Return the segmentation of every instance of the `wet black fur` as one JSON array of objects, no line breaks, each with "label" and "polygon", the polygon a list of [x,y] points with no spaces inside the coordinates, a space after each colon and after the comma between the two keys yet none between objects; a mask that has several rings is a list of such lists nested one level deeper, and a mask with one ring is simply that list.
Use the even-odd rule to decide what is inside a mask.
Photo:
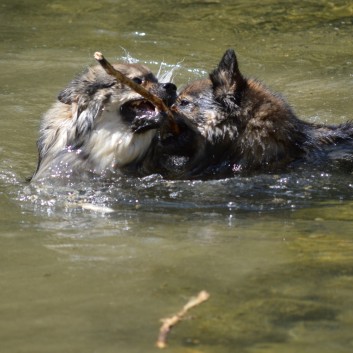
[{"label": "wet black fur", "polygon": [[175,118],[179,123],[181,135],[172,137],[168,133],[168,124],[161,128],[161,141],[159,145],[158,158],[160,172],[168,177],[179,178],[210,177],[214,178],[234,175],[239,173],[260,172],[275,172],[293,166],[299,161],[306,163],[322,164],[339,160],[349,164],[352,172],[353,158],[353,122],[348,122],[338,125],[313,124],[299,119],[288,104],[280,95],[272,93],[266,86],[255,80],[245,78],[240,72],[236,56],[233,50],[229,49],[225,53],[218,66],[210,73],[209,78],[191,83],[179,95],[176,102],[172,107]]}]

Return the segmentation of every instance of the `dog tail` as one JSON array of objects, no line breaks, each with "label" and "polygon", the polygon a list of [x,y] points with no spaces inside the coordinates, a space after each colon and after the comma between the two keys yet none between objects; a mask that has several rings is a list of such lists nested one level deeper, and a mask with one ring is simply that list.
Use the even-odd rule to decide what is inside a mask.
[{"label": "dog tail", "polygon": [[353,148],[353,121],[348,121],[338,125],[317,125],[316,129],[313,130],[314,134],[314,139],[322,145],[352,144]]}]

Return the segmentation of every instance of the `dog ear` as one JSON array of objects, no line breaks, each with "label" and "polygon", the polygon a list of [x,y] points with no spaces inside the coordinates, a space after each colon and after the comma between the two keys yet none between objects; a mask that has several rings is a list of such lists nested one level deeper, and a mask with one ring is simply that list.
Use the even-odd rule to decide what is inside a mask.
[{"label": "dog ear", "polygon": [[223,56],[218,66],[210,75],[210,79],[212,83],[213,90],[216,100],[220,101],[232,99],[233,100],[237,93],[239,93],[244,85],[245,80],[241,73],[240,73],[237,60],[236,55],[233,49],[228,49]]},{"label": "dog ear", "polygon": [[58,97],[57,97],[60,102],[66,104],[71,104],[76,100],[75,96],[76,96],[74,87],[71,85],[70,85],[59,93]]},{"label": "dog ear", "polygon": [[68,104],[71,108],[71,117],[74,123],[74,128],[75,128],[73,136],[75,143],[75,147],[81,143],[81,139],[88,134],[93,129],[96,119],[101,113],[105,105],[109,100],[112,94],[109,89],[112,85],[111,83],[107,84],[98,82],[90,82],[82,79],[78,79],[71,82],[69,86],[59,93],[58,99],[61,103]]},{"label": "dog ear", "polygon": [[68,86],[59,93],[57,99],[62,103],[66,104],[70,104],[77,103],[78,100],[80,96],[85,93],[84,87],[86,82],[86,86],[90,84],[90,82],[86,81],[83,79],[84,75],[79,75],[81,76],[78,76],[70,82]]},{"label": "dog ear", "polygon": [[74,136],[76,140],[80,140],[80,136],[84,136],[92,130],[95,121],[102,111],[104,106],[110,98],[112,93],[110,89],[116,83],[115,79],[94,68],[89,68],[86,72],[72,80],[68,86],[58,94],[58,99],[60,102],[71,106],[71,116],[74,122],[75,130]]},{"label": "dog ear", "polygon": [[80,97],[77,103],[72,105],[73,118],[75,122],[75,140],[80,141],[81,137],[87,136],[94,127],[95,121],[102,111],[106,102],[110,99],[110,94],[98,94],[88,100],[85,96]]},{"label": "dog ear", "polygon": [[82,74],[78,76],[70,82],[68,86],[59,93],[58,99],[61,103],[68,104],[78,103],[79,100],[83,97],[89,98],[94,96],[99,90],[112,87],[116,84],[116,80],[112,77],[106,74],[99,67],[98,69],[93,67],[94,68],[89,68]]}]

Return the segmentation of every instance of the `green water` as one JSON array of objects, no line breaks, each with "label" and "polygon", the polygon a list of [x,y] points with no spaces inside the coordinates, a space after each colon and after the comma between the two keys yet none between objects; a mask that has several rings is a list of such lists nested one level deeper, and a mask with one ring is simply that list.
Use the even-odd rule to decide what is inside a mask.
[{"label": "green water", "polygon": [[156,73],[161,65],[167,70],[178,64],[174,80],[180,86],[211,71],[228,47],[236,49],[242,72],[266,82],[271,88],[284,94],[300,116],[309,121],[337,123],[352,119],[353,57],[353,5],[351,1],[161,1],[26,1],[2,0],[0,4],[0,128],[0,353],[75,352],[158,352],[154,345],[162,318],[177,312],[191,296],[204,289],[210,292],[211,299],[192,312],[192,317],[175,327],[169,337],[168,352],[198,353],[205,352],[287,353],[302,352],[353,352],[353,180],[352,175],[320,172],[297,175],[262,176],[210,182],[170,182],[154,176],[143,179],[120,180],[118,185],[106,185],[99,182],[83,183],[62,187],[55,185],[29,186],[25,181],[36,166],[36,141],[40,116],[51,104],[60,90],[79,72],[94,62],[93,53],[99,49],[111,60],[130,56],[148,64]]}]

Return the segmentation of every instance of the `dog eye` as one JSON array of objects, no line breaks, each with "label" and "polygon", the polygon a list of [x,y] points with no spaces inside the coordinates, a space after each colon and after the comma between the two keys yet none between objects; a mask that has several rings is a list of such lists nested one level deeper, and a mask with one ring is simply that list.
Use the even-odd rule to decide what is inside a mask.
[{"label": "dog eye", "polygon": [[191,102],[187,100],[183,99],[181,100],[180,101],[180,106],[186,106],[190,104]]},{"label": "dog eye", "polygon": [[138,84],[142,84],[142,82],[143,82],[141,78],[137,77],[135,77],[131,80]]}]

